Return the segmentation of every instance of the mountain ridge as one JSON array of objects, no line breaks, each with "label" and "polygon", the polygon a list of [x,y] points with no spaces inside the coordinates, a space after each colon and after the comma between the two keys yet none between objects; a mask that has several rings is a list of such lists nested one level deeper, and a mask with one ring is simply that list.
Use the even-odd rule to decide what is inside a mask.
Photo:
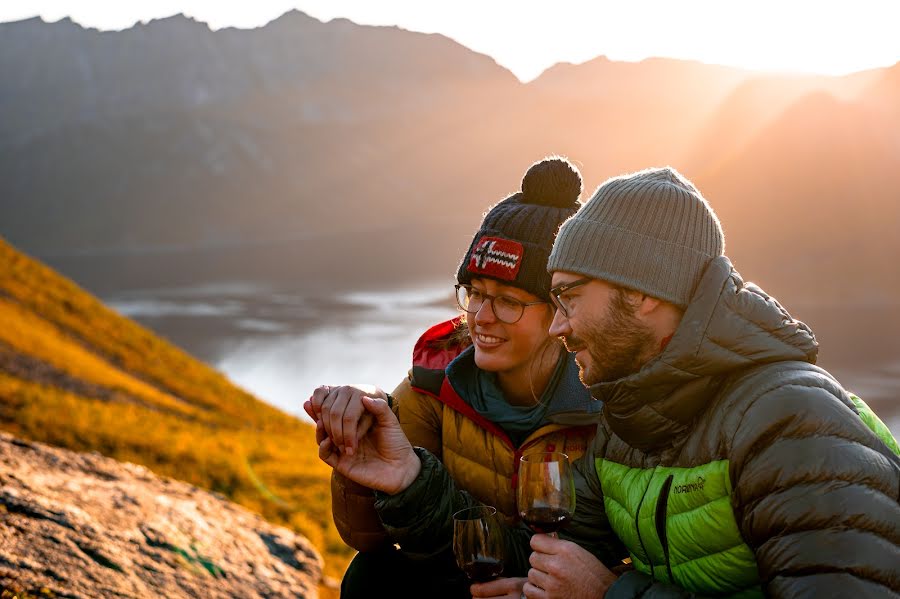
[{"label": "mountain ridge", "polygon": [[[349,21],[322,23],[301,13],[290,14],[253,30],[226,28],[167,39],[166,48],[139,56],[113,51],[85,64],[120,89],[110,94],[78,84],[80,45],[49,49],[36,43],[46,25],[32,23],[21,47],[40,48],[13,66],[8,23],[0,40],[0,76],[11,83],[0,94],[0,105],[32,119],[7,118],[0,126],[24,131],[37,122],[26,144],[16,135],[0,135],[0,235],[61,268],[73,263],[66,257],[120,255],[122,263],[145,247],[161,255],[181,247],[178,278],[203,280],[221,269],[205,257],[219,247],[229,259],[242,246],[247,257],[226,275],[239,280],[262,275],[324,283],[337,278],[390,278],[401,272],[411,281],[457,261],[483,209],[515,190],[527,165],[549,154],[565,154],[581,167],[587,196],[605,178],[654,165],[673,165],[708,190],[709,200],[726,215],[735,205],[752,204],[759,221],[777,222],[783,206],[765,188],[765,175],[749,170],[767,164],[764,152],[777,157],[773,169],[796,160],[821,160],[841,180],[834,189],[879,188],[900,192],[889,170],[835,168],[842,161],[888,166],[879,155],[900,137],[900,120],[892,107],[900,104],[900,65],[840,77],[775,75],[660,57],[630,64],[601,57],[578,65],[557,66],[529,84],[522,84],[493,61],[443,37],[388,27],[359,26]],[[829,267],[815,256],[831,255],[829,235],[813,236],[791,252],[811,270],[803,285],[790,277],[791,266],[768,249],[763,235],[750,235],[742,219],[727,222],[735,255],[768,257],[750,262],[754,270],[776,272],[787,299],[811,300],[829,289]],[[831,129],[844,121],[869,128],[855,137],[854,147],[813,147],[793,137],[812,134],[791,124],[793,102],[819,90],[843,100],[821,125]],[[893,237],[880,240],[860,230],[848,230],[866,255],[900,253]],[[860,297],[883,293],[884,280],[874,268],[853,273]],[[78,97],[90,106],[92,92],[114,108],[93,119],[73,118]],[[866,215],[859,223],[877,220],[879,211],[892,211],[888,192],[859,207]],[[784,156],[778,146],[753,142],[773,125],[781,131],[764,133],[806,153]],[[820,192],[810,174],[788,183],[797,198]],[[49,83],[32,85],[22,73],[43,74]],[[130,39],[128,31],[81,36]],[[111,281],[129,277],[118,266],[105,275]],[[819,209],[836,210],[840,201],[832,195]],[[163,31],[185,20],[177,15],[161,26]],[[66,55],[65,69],[47,58]],[[145,99],[148,81],[160,88]],[[741,186],[720,181],[724,172]],[[858,116],[858,107],[878,118]],[[294,247],[285,257],[276,247]]]}]

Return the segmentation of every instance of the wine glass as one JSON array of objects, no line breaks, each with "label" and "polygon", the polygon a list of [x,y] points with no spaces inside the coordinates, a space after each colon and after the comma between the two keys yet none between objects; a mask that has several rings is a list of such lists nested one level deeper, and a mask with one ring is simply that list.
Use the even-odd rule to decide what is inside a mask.
[{"label": "wine glass", "polygon": [[517,489],[517,502],[519,514],[527,525],[536,533],[547,533],[556,538],[557,531],[568,523],[575,509],[575,490],[572,470],[567,454],[558,452],[542,452],[521,456],[519,465]]},{"label": "wine glass", "polygon": [[497,578],[503,571],[503,539],[495,508],[490,506],[478,506],[464,509],[453,514],[453,549],[457,564],[473,582],[486,582]]}]

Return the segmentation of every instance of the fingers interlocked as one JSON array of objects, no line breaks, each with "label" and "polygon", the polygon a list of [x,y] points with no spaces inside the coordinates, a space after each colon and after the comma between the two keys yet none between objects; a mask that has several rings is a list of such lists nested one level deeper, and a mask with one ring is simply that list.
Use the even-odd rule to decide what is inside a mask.
[{"label": "fingers interlocked", "polygon": [[[364,388],[357,386],[330,386],[324,385],[316,388],[308,403],[309,408],[304,404],[304,408],[317,423],[322,423],[325,435],[331,441],[328,453],[332,451],[344,452],[351,456],[357,450],[360,438],[365,435],[373,423],[373,418],[365,409],[362,403],[362,397],[383,397],[384,393],[376,388]],[[320,443],[320,455],[323,449],[317,432],[317,439]]]}]

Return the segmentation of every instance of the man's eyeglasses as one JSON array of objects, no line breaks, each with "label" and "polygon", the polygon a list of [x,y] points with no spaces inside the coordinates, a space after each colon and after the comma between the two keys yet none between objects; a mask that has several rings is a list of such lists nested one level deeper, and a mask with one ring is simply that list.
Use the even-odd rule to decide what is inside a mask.
[{"label": "man's eyeglasses", "polygon": [[457,305],[469,314],[476,314],[486,302],[490,303],[494,314],[499,321],[508,324],[514,324],[522,318],[525,308],[529,306],[548,303],[546,301],[524,302],[509,296],[500,295],[496,296],[490,295],[469,285],[455,284]]},{"label": "man's eyeglasses", "polygon": [[550,288],[550,296],[553,303],[558,310],[568,319],[571,314],[569,299],[563,298],[562,295],[573,289],[586,284],[594,280],[592,277],[586,277]]}]

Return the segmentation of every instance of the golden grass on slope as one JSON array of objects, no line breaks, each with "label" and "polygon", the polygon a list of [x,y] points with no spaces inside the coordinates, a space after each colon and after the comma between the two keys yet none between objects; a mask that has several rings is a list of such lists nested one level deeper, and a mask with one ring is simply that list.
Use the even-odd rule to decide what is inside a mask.
[{"label": "golden grass on slope", "polygon": [[124,372],[85,348],[75,340],[62,334],[57,328],[23,307],[0,298],[0,340],[23,353],[37,358],[81,380],[128,393],[145,401],[187,416],[198,416],[202,411],[194,406],[187,404]]},{"label": "golden grass on slope", "polygon": [[115,312],[72,282],[40,263],[22,254],[0,238],[0,290],[24,307],[57,326],[61,330],[79,339],[100,356],[125,371],[186,401],[200,407],[213,408],[221,415],[242,423],[278,429],[284,421],[284,414],[231,384],[223,375],[157,336],[147,329]]},{"label": "golden grass on slope", "polygon": [[[326,575],[340,577],[353,553],[340,539],[330,515],[330,469],[317,459],[313,427],[260,401],[230,383],[224,376],[133,322],[115,313],[77,286],[0,240],[0,427],[19,436],[80,451],[96,451],[116,459],[145,465],[158,473],[216,491],[273,521],[305,534],[324,555]],[[321,588],[324,597],[334,589]]]}]

